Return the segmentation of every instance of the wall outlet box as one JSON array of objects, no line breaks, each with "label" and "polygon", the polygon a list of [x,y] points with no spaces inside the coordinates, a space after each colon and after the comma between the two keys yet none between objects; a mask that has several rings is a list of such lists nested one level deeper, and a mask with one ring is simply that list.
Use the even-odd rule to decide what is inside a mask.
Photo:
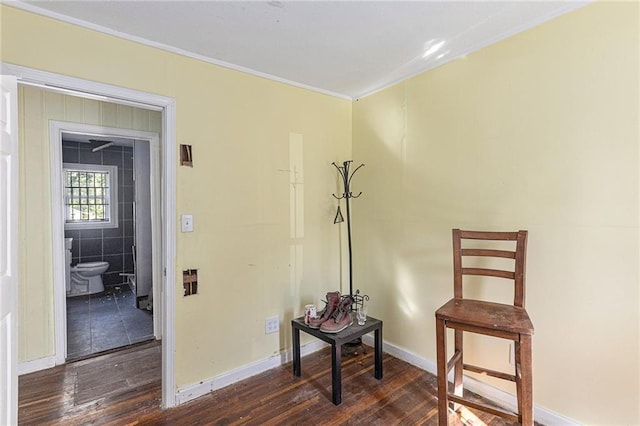
[{"label": "wall outlet box", "polygon": [[277,316],[272,316],[274,317],[270,317],[266,318],[265,323],[265,334],[269,334],[278,332],[279,330],[279,317]]},{"label": "wall outlet box", "polygon": [[187,270],[183,270],[183,280],[184,296],[188,296],[192,295],[197,294],[197,283],[198,285],[197,269],[191,269]]}]

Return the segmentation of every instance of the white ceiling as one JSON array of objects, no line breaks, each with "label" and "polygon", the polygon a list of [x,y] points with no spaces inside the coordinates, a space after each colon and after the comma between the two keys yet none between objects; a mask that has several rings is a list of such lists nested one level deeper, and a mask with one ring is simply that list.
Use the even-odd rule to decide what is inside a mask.
[{"label": "white ceiling", "polygon": [[221,65],[349,99],[358,98],[462,56],[585,5],[585,1],[287,1],[112,1],[3,1],[11,5]]}]

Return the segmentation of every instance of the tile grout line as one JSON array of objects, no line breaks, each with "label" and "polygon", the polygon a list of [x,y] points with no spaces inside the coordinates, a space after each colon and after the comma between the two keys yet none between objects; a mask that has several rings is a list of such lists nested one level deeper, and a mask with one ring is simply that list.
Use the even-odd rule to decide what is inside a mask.
[{"label": "tile grout line", "polygon": [[[122,315],[122,311],[120,307],[120,303],[118,302],[118,298],[116,292],[112,293],[112,294],[114,298],[114,302],[116,305],[118,313],[118,317],[125,331],[126,336],[128,341],[128,344],[130,345],[132,344],[131,339],[127,325]],[[118,293],[118,295],[120,294],[122,293]]]},{"label": "tile grout line", "polygon": [[[76,328],[82,322],[88,322],[88,333],[80,332],[79,334],[86,335],[89,346],[83,345],[81,336],[76,336],[76,340],[70,340],[68,335],[67,347],[68,353],[67,359],[71,360],[96,353],[100,351],[114,349],[131,345],[153,338],[152,333],[147,335],[147,322],[152,318],[147,318],[143,321],[139,316],[131,313],[137,310],[129,305],[132,301],[133,292],[125,285],[120,287],[125,290],[113,290],[98,297],[90,297],[86,300],[88,304],[87,311],[69,313],[67,318],[69,325],[75,321]],[[96,333],[100,324],[105,322],[113,324],[116,314],[120,324],[124,329],[124,335],[122,339],[126,338],[126,343],[107,348],[95,348],[100,342]],[[112,303],[116,305],[108,308],[104,315],[97,315],[95,311],[103,311],[99,307],[103,305],[106,307]],[[105,343],[114,336],[105,334]],[[133,332],[138,332],[140,338],[134,339]],[[131,321],[127,321],[126,314],[132,314]],[[89,316],[85,321],[81,319],[85,314]],[[74,344],[82,347],[73,347]],[[78,303],[74,302],[75,308]]]}]

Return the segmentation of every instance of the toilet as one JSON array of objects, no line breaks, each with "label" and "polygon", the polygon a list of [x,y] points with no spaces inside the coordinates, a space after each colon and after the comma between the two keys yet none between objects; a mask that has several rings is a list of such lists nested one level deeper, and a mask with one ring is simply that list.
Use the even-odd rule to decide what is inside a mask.
[{"label": "toilet", "polygon": [[81,295],[85,295],[103,292],[104,290],[101,274],[105,272],[109,267],[109,262],[88,262],[86,263],[80,263],[70,268],[70,290],[67,296],[69,297]]},{"label": "toilet", "polygon": [[105,272],[109,267],[109,263],[100,261],[96,262],[79,263],[74,266],[71,266],[73,238],[65,238],[65,265],[66,287],[66,295],[69,297],[99,293],[104,292],[104,286],[102,280],[101,274]]}]

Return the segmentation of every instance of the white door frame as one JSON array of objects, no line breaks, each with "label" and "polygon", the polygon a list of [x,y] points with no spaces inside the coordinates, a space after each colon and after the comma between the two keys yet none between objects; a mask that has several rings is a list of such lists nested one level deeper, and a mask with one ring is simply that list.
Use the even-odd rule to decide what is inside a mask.
[{"label": "white door frame", "polygon": [[[55,365],[64,364],[67,356],[67,335],[65,269],[64,247],[63,188],[62,133],[88,134],[95,136],[123,138],[148,141],[150,145],[150,180],[151,204],[150,208],[152,229],[152,256],[153,272],[152,279],[153,283],[161,283],[162,277],[162,259],[160,239],[161,229],[160,184],[161,180],[158,168],[160,157],[160,138],[157,133],[68,122],[49,120],[49,126],[52,210],[53,270],[54,317],[55,339]],[[160,285],[153,285],[154,314],[153,316],[154,334],[158,340],[162,335],[161,325],[162,311],[162,289]]]},{"label": "white door frame", "polygon": [[162,198],[162,262],[164,269],[161,287],[164,293],[162,314],[162,406],[167,409],[176,405],[174,362],[175,344],[174,326],[175,306],[175,288],[173,281],[175,276],[176,202],[175,192],[176,158],[176,147],[175,130],[176,108],[175,99],[168,97],[96,82],[80,79],[6,63],[0,63],[2,74],[12,75],[18,77],[18,83],[42,86],[50,90],[67,91],[75,95],[115,103],[162,111],[162,182],[161,186]]},{"label": "white door frame", "polygon": [[17,331],[17,298],[18,280],[17,276],[18,242],[17,230],[18,214],[18,153],[17,84],[14,76],[1,75],[0,124],[0,424],[17,424],[18,400],[17,348],[18,344]]}]

